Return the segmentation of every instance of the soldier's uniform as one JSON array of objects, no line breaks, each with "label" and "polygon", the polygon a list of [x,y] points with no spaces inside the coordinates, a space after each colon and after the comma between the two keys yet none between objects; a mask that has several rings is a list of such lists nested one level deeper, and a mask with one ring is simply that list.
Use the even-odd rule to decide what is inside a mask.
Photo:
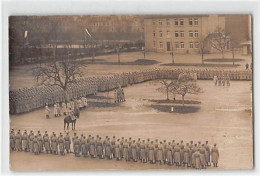
[{"label": "soldier's uniform", "polygon": [[45,151],[48,155],[48,153],[51,149],[50,148],[50,140],[48,135],[46,131],[44,137],[43,135],[43,139]]},{"label": "soldier's uniform", "polygon": [[58,139],[59,147],[60,155],[65,155],[65,142],[62,134],[61,133]]},{"label": "soldier's uniform", "polygon": [[214,144],[214,146],[211,150],[211,160],[215,168],[216,167],[217,167],[219,156],[219,151],[217,147],[216,148],[216,144]]},{"label": "soldier's uniform", "polygon": [[69,134],[69,132],[67,132],[67,134],[64,138],[65,144],[65,148],[68,154],[69,153],[72,151],[70,150],[71,140]]},{"label": "soldier's uniform", "polygon": [[28,145],[29,147],[28,142],[29,142],[28,139],[28,135],[26,129],[22,137],[22,151],[23,149],[26,153],[28,150]]}]

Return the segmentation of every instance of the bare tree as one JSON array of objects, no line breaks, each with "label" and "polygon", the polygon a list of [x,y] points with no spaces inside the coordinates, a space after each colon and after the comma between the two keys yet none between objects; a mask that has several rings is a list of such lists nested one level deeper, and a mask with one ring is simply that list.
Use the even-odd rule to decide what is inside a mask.
[{"label": "bare tree", "polygon": [[236,39],[232,37],[230,40],[230,47],[232,54],[233,66],[235,64],[235,60],[236,48],[238,47],[239,43]]},{"label": "bare tree", "polygon": [[202,65],[204,65],[204,55],[206,51],[207,44],[208,40],[208,36],[201,35],[199,42],[200,40],[199,44],[200,52],[201,53]]},{"label": "bare tree", "polygon": [[190,76],[189,74],[183,73],[179,75],[178,82],[178,87],[176,93],[181,95],[182,97],[182,103],[184,107],[184,105],[185,100],[184,102],[185,95],[190,94],[196,94],[201,93],[202,90],[200,88],[197,84],[196,81],[193,81]]},{"label": "bare tree", "polygon": [[169,90],[173,95],[173,98],[174,102],[176,98],[176,94],[178,93],[179,86],[179,84],[178,80],[172,80],[171,83]]},{"label": "bare tree", "polygon": [[86,65],[81,63],[77,62],[69,57],[69,54],[67,58],[63,56],[59,60],[55,59],[52,61],[45,63],[41,63],[36,66],[33,70],[33,74],[39,85],[41,85],[50,86],[55,85],[60,87],[66,92],[67,89],[69,84],[75,81],[77,78],[82,77],[82,68],[86,67]]},{"label": "bare tree", "polygon": [[161,80],[160,83],[161,83],[161,87],[160,87],[156,90],[163,93],[166,93],[166,100],[169,100],[169,92],[172,82],[169,80]]},{"label": "bare tree", "polygon": [[228,42],[230,39],[229,33],[222,29],[221,28],[217,28],[217,30],[213,33],[209,34],[209,38],[210,46],[215,49],[219,51],[220,53],[221,51],[222,57],[223,58],[224,58],[225,50],[226,52]]}]

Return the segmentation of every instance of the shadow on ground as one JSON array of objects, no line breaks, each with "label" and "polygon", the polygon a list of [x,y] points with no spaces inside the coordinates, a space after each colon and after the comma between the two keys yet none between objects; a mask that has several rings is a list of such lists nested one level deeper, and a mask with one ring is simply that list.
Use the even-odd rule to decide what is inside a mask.
[{"label": "shadow on ground", "polygon": [[[149,100],[149,101],[161,104],[163,103],[176,104],[182,104],[182,100]],[[200,101],[188,100],[184,100],[184,104],[201,104],[201,102]]]},{"label": "shadow on ground", "polygon": [[210,64],[204,63],[204,65],[203,65],[199,63],[173,63],[175,64],[171,63],[167,63],[165,64],[161,64],[161,66],[192,66],[207,67],[237,67],[241,65],[239,64],[234,64],[236,65],[230,64]]},{"label": "shadow on ground", "polygon": [[[204,61],[209,62],[231,62],[232,63],[233,62],[233,58],[210,58],[208,59],[204,59]],[[244,59],[236,58],[235,57],[234,62],[237,62],[244,61]]]},{"label": "shadow on ground", "polygon": [[92,59],[87,59],[89,60],[84,60],[76,61],[83,64],[92,64],[107,65],[153,65],[159,63],[159,62],[155,60],[143,59],[138,59],[132,62],[120,62],[120,64],[117,62],[109,62],[102,59],[99,59],[102,61],[99,61],[95,59],[94,62],[95,63],[92,63]]},{"label": "shadow on ground", "polygon": [[[181,105],[178,106],[178,105],[173,106],[169,105],[151,105],[152,108],[156,110],[161,112],[174,113],[178,113],[182,114],[193,113],[197,112],[200,108],[195,106],[184,106],[184,107]],[[173,111],[171,111],[171,107],[174,107]]]}]

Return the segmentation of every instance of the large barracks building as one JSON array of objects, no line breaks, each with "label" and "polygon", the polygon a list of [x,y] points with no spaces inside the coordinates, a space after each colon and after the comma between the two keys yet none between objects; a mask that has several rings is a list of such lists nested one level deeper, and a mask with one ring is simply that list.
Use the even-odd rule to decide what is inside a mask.
[{"label": "large barracks building", "polygon": [[215,32],[217,28],[225,29],[225,16],[223,15],[172,15],[168,16],[152,16],[144,19],[145,37],[145,42],[146,50],[150,51],[161,52],[171,52],[172,50],[176,53],[199,53],[200,49],[200,45],[202,38],[207,36],[209,34]]}]

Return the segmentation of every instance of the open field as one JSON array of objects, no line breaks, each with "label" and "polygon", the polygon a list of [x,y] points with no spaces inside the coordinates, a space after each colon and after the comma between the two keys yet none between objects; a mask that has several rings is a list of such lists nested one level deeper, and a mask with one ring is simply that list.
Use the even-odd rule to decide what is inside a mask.
[{"label": "open field", "polygon": [[[251,169],[253,166],[253,139],[252,126],[253,122],[251,114],[252,103],[251,102],[251,82],[247,81],[231,81],[231,87],[214,86],[212,81],[197,81],[203,90],[203,93],[196,95],[188,95],[184,98],[189,102],[186,107],[196,108],[196,111],[188,113],[168,112],[162,112],[154,108],[160,101],[160,105],[165,107],[180,106],[180,104],[172,104],[158,100],[163,100],[166,96],[155,90],[160,86],[158,81],[152,81],[130,86],[124,89],[126,97],[126,101],[117,106],[113,105],[113,92],[109,92],[108,96],[112,99],[106,98],[108,93],[100,93],[95,97],[89,97],[90,107],[83,111],[76,125],[76,131],[79,135],[82,133],[88,136],[88,134],[105,136],[128,137],[145,139],[149,138],[169,141],[173,139],[177,141],[184,140],[185,143],[192,140],[196,143],[201,140],[203,144],[207,139],[211,145],[217,143],[220,153],[219,167],[216,169]],[[53,170],[116,169],[181,169],[175,167],[136,163],[121,161],[112,161],[83,158],[76,158],[72,155],[68,156],[50,156],[43,154],[39,156],[35,156],[30,153],[16,152],[11,152],[10,156],[11,166],[12,170]],[[52,119],[45,119],[44,108],[27,114],[15,115],[10,115],[10,128],[18,129],[37,130],[52,132],[63,132],[63,117],[54,118],[52,113]],[[93,73],[97,70],[97,65],[91,65],[88,74]],[[11,73],[11,80],[15,81],[19,77],[19,73]],[[25,77],[25,80],[20,80],[14,84],[17,84],[24,81],[28,86],[31,83]],[[105,68],[105,72],[113,66],[105,66],[98,69]],[[137,66],[125,66],[129,70]],[[178,95],[177,100],[181,99]],[[102,106],[106,104],[110,106]]]}]

